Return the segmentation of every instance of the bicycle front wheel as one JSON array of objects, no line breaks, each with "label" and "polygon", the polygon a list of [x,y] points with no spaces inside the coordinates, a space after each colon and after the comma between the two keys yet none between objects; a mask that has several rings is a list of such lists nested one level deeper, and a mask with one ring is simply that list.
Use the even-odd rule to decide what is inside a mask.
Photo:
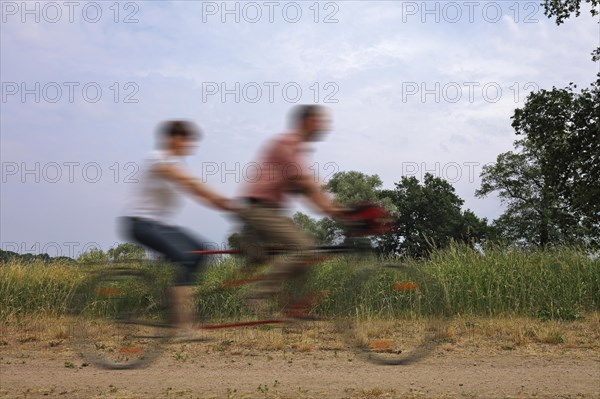
[{"label": "bicycle front wheel", "polygon": [[169,322],[169,310],[164,288],[159,286],[151,274],[145,271],[131,268],[118,268],[103,272],[90,281],[75,298],[77,321],[74,332],[75,341],[80,354],[88,361],[106,369],[126,369],[143,367],[158,357],[174,330]]},{"label": "bicycle front wheel", "polygon": [[413,363],[429,355],[446,336],[449,319],[449,309],[448,296],[439,284],[417,268],[401,264],[387,264],[376,268],[367,268],[358,273],[353,282],[346,289],[348,298],[355,301],[354,314],[349,317],[341,318],[336,322],[338,330],[344,338],[349,348],[362,358],[375,363],[385,365],[400,365]]}]

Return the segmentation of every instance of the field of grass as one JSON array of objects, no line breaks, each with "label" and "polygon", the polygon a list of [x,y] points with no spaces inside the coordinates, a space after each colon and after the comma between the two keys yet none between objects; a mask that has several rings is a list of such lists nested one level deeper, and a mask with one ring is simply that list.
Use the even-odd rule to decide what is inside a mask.
[{"label": "field of grass", "polygon": [[[600,310],[600,259],[594,259],[575,249],[525,251],[488,248],[484,254],[464,246],[454,246],[448,249],[435,252],[427,261],[415,261],[407,262],[428,276],[428,283],[420,287],[433,292],[445,292],[445,311],[457,316],[522,316],[543,319],[575,320],[586,313]],[[440,296],[417,309],[415,304],[401,302],[389,288],[387,273],[376,272],[376,277],[366,284],[361,279],[365,265],[376,270],[379,265],[394,261],[387,259],[340,257],[320,263],[315,267],[307,278],[305,288],[312,292],[327,293],[314,310],[315,314],[334,315],[395,316],[393,302],[425,314],[440,312]],[[34,263],[24,264],[11,262],[0,265],[0,322],[24,315],[60,316],[67,314],[74,294],[85,289],[91,272],[115,266],[96,266]],[[216,262],[203,274],[198,284],[199,292],[211,295],[199,295],[197,307],[213,315],[236,316],[243,312],[242,289],[224,295],[210,291],[238,270],[238,262],[234,257]],[[158,286],[166,286],[173,273],[172,268],[139,264],[133,266],[153,273],[153,282]],[[145,293],[132,288],[128,294],[134,297]],[[358,284],[365,285],[359,290],[348,289]]]}]

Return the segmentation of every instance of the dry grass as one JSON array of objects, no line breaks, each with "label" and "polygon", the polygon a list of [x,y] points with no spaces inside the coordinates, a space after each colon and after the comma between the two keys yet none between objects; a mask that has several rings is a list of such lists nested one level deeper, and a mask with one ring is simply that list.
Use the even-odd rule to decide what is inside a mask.
[{"label": "dry grass", "polygon": [[[587,313],[584,318],[574,321],[543,321],[535,318],[515,317],[494,318],[476,317],[457,317],[436,336],[444,342],[442,348],[448,351],[463,351],[483,349],[502,350],[516,350],[528,353],[545,350],[549,347],[567,350],[585,349],[600,353],[600,312]],[[322,321],[293,324],[285,327],[240,328],[199,333],[207,341],[194,344],[199,351],[220,352],[236,355],[252,353],[256,354],[276,352],[305,353],[327,351],[336,352],[345,350],[346,344],[332,323]],[[58,318],[29,316],[5,321],[0,324],[0,349],[15,349],[25,345],[40,348],[69,348],[72,344],[75,321],[67,317]],[[411,327],[393,320],[368,320],[358,326],[357,334],[374,349],[389,350],[394,346],[411,345],[419,336],[418,331],[425,323],[414,323]],[[97,322],[88,334],[105,334],[111,327],[105,322]]]},{"label": "dry grass", "polygon": [[456,318],[448,330],[448,338],[453,342],[455,347],[466,348],[494,347],[503,350],[513,350],[534,351],[550,345],[565,349],[588,349],[600,352],[600,312],[587,313],[583,319],[574,321],[543,321],[535,318],[515,317],[498,318],[466,317]]}]

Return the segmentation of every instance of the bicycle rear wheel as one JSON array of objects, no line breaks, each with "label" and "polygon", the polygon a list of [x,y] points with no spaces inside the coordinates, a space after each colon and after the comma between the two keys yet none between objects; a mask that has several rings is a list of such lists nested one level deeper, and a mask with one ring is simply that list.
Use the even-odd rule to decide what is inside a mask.
[{"label": "bicycle rear wheel", "polygon": [[401,264],[388,264],[375,268],[361,270],[347,289],[346,295],[357,301],[354,310],[355,314],[350,317],[342,318],[337,321],[337,327],[349,347],[360,357],[375,363],[385,365],[400,365],[413,363],[430,354],[447,334],[449,308],[448,297],[444,290],[423,272],[416,268]]},{"label": "bicycle rear wheel", "polygon": [[174,332],[169,320],[169,310],[164,288],[159,286],[150,273],[132,268],[116,268],[99,274],[89,282],[75,298],[77,321],[74,331],[75,342],[80,353],[86,360],[100,367],[110,369],[126,369],[142,367],[153,361],[162,351],[163,347]]}]

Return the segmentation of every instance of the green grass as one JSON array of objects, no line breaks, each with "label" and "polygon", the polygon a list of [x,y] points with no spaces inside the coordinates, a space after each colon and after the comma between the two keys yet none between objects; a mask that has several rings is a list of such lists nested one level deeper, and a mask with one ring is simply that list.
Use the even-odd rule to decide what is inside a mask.
[{"label": "green grass", "polygon": [[445,287],[450,296],[451,307],[454,313],[480,315],[495,315],[512,314],[532,316],[549,319],[577,319],[584,311],[600,309],[600,259],[592,259],[582,251],[568,248],[531,251],[509,250],[496,247],[487,248],[484,256],[477,251],[463,246],[454,246],[446,250],[435,252],[429,261],[423,264],[424,269]]},{"label": "green grass", "polygon": [[85,279],[84,269],[63,264],[48,265],[42,262],[22,263],[14,260],[0,265],[0,321],[12,315],[37,313],[51,315],[59,315],[67,312],[69,304],[69,300],[79,285],[83,283]]},{"label": "green grass", "polygon": [[[496,247],[487,248],[484,254],[464,246],[456,245],[447,249],[434,252],[429,260],[409,263],[425,273],[430,278],[418,281],[422,295],[390,289],[396,278],[391,271],[382,271],[376,268],[387,261],[370,258],[339,257],[314,266],[306,281],[304,290],[323,294],[314,311],[321,315],[352,315],[374,317],[393,317],[405,314],[430,314],[442,311],[460,315],[498,316],[505,315],[533,316],[543,319],[575,320],[585,312],[600,310],[600,259],[592,259],[580,250],[570,248],[529,251],[509,250]],[[115,266],[87,266],[68,264],[20,263],[12,261],[0,266],[0,321],[16,316],[30,314],[57,316],[67,314],[74,294],[88,289],[86,285],[92,272],[108,269]],[[226,317],[243,315],[245,311],[242,296],[247,287],[221,292],[214,290],[237,270],[239,261],[229,257],[208,268],[198,283],[199,294],[197,306],[204,315]],[[173,276],[172,267],[135,265],[134,267],[150,271],[156,284],[164,287]],[[129,300],[150,300],[147,293],[134,287],[127,290]],[[364,280],[364,268],[376,270],[370,279]],[[294,283],[288,283],[287,290],[294,290]],[[98,309],[97,314],[102,315],[103,311]]]}]

